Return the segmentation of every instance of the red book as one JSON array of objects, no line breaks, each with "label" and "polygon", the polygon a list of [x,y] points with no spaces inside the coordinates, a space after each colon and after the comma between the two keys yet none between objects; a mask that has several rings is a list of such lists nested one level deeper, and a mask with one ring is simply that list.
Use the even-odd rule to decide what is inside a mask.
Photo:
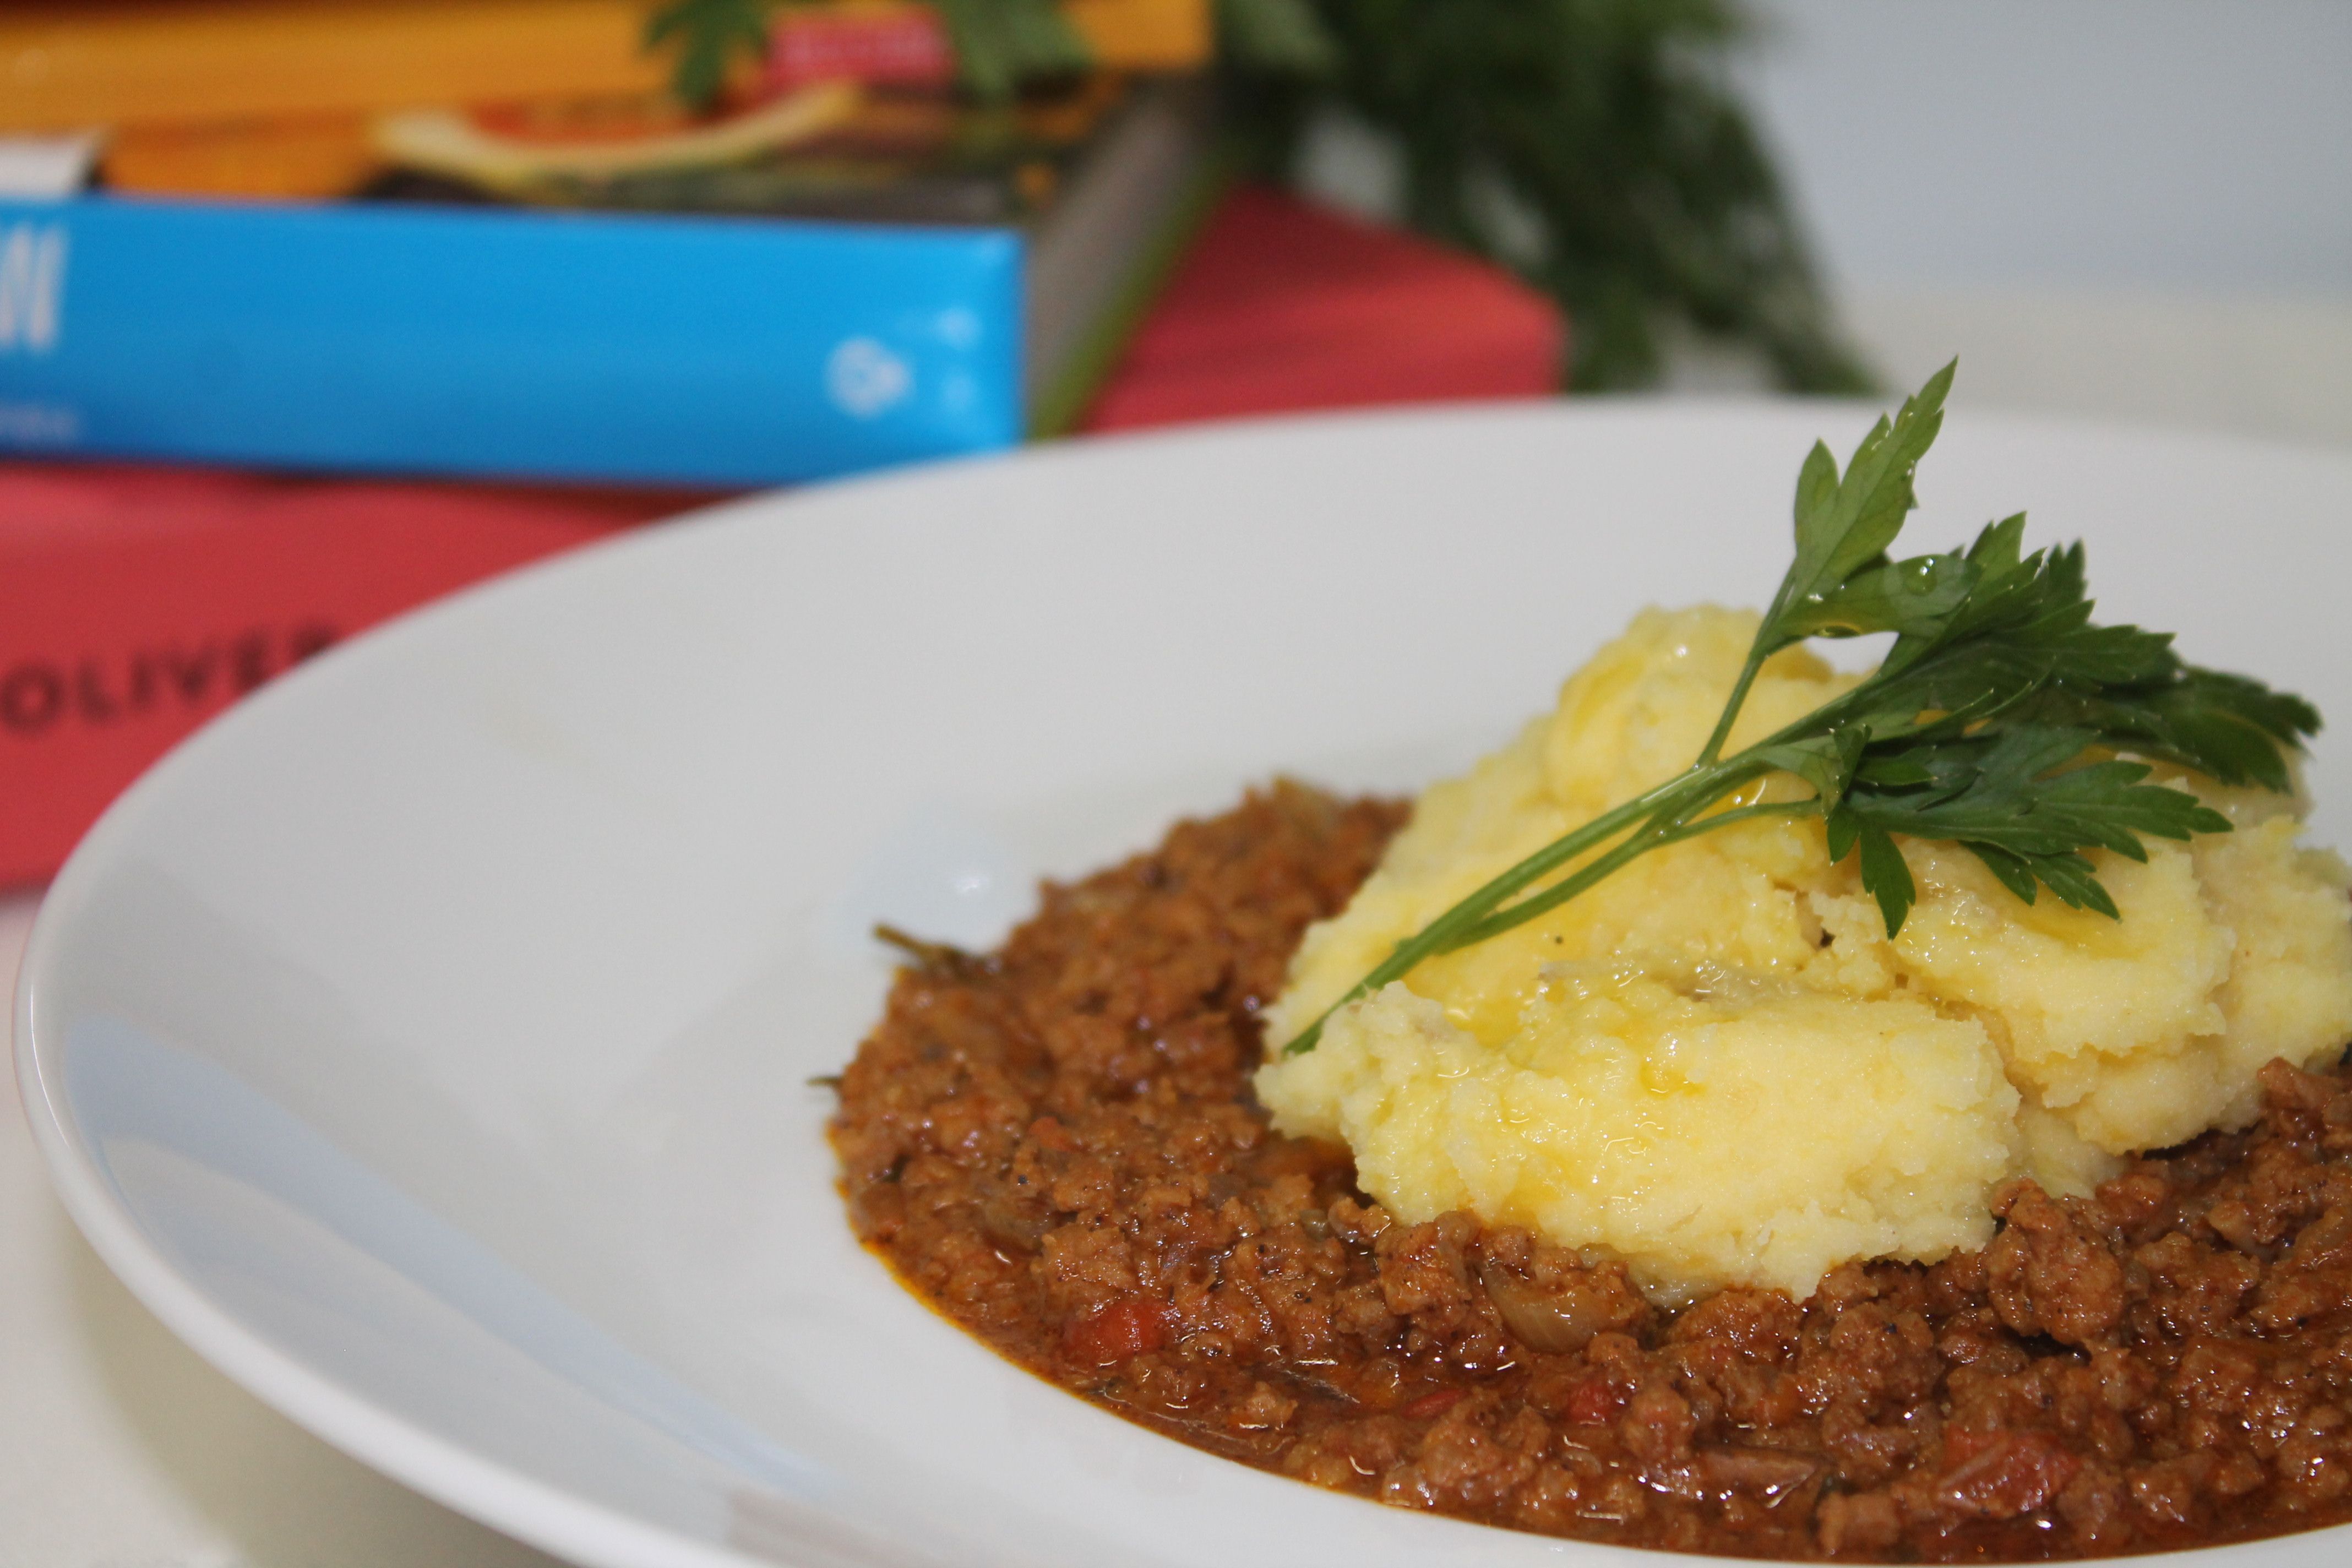
[{"label": "red book", "polygon": [[1118,366],[1080,425],[1087,430],[1106,431],[1219,416],[1394,403],[1538,395],[1560,390],[1567,339],[1565,322],[1554,302],[1499,268],[1408,234],[1376,226],[1265,187],[1243,186],[1223,203],[1131,340]]},{"label": "red book", "polygon": [[[699,497],[250,476],[161,468],[0,464],[0,886],[46,879],[111,798],[167,748],[245,692],[318,650],[401,611],[479,579],[689,505]],[[1262,190],[1243,188],[1227,200],[1135,337],[1085,425],[1103,430],[1236,415],[1385,402],[1539,395],[1555,389],[1565,333],[1551,303],[1486,264]]]},{"label": "red book", "polygon": [[0,886],[47,877],[107,803],[168,747],[238,697],[305,658],[387,616],[477,580],[678,507],[678,497],[561,496],[417,484],[279,479],[196,470],[18,465],[0,467]]}]

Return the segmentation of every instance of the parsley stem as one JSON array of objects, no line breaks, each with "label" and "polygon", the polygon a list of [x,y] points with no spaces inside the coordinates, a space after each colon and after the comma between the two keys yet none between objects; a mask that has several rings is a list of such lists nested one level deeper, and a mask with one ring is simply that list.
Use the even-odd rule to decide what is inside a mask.
[{"label": "parsley stem", "polygon": [[1315,1047],[1326,1022],[1338,1009],[1401,978],[1424,959],[1448,950],[1454,938],[1476,924],[1517,892],[1654,812],[1665,801],[1691,784],[1690,775],[1684,775],[1652,789],[1544,847],[1482,886],[1394,950],[1389,957],[1339,998],[1284,1047],[1284,1055],[1297,1055]]},{"label": "parsley stem", "polygon": [[[1801,816],[1819,811],[1819,800],[1762,803],[1709,816],[1696,815],[1765,770],[1737,759],[1694,778],[1685,774],[1630,801],[1546,847],[1486,884],[1402,944],[1283,1048],[1286,1057],[1313,1049],[1329,1018],[1345,1005],[1402,978],[1425,959],[1469,947],[1538,917],[1587,890],[1643,854],[1738,822],[1770,816]],[[1546,873],[1618,833],[1646,811],[1648,821],[1609,850],[1538,894],[1503,908],[1503,901]]]},{"label": "parsley stem", "polygon": [[1545,913],[1610,876],[1634,858],[1667,841],[1664,829],[1654,817],[1651,823],[1560,881],[1527,899],[1488,915],[1448,942],[1440,951],[1449,952],[1477,944]]},{"label": "parsley stem", "polygon": [[1821,804],[1817,796],[1791,801],[1759,803],[1682,823],[1661,837],[1654,847],[1663,847],[1697,837],[1739,822],[1772,816],[1801,816],[1820,814]]},{"label": "parsley stem", "polygon": [[1757,773],[1757,770],[1736,763],[1709,771],[1704,787],[1692,790],[1696,800],[1670,802],[1657,808],[1644,827],[1560,881],[1520,901],[1489,913],[1469,929],[1452,937],[1440,952],[1452,952],[1475,944],[1541,915],[1586,890],[1642,854],[1741,821],[1769,815],[1798,815],[1819,811],[1818,800],[1754,805],[1711,816],[1698,815]]},{"label": "parsley stem", "polygon": [[1710,767],[1717,763],[1763,661],[1762,633],[1760,628],[1757,646],[1752,647],[1712,732],[1693,766],[1694,772]]}]

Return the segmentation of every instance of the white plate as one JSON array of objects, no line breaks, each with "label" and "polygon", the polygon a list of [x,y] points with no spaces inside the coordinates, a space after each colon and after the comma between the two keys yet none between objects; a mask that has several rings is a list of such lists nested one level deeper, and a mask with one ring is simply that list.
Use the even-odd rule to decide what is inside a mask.
[{"label": "white plate", "polygon": [[[1312,420],[1061,447],[732,506],[470,593],[340,651],[264,693],[179,752],[110,813],[54,887],[33,939],[18,1004],[25,1097],[68,1209],[146,1305],[230,1375],[324,1437],[438,1500],[589,1564],[919,1564],[1536,1563],[1601,1551],[1388,1510],[1244,1468],[1150,1435],[1017,1372],[916,1303],[849,1239],[821,1131],[829,1100],[803,1080],[842,1063],[879,1004],[887,967],[859,933],[877,916],[961,941],[986,941],[1028,903],[1032,878],[1099,864],[1281,769],[1349,786],[1412,784],[1504,735],[1644,601],[1760,600],[1783,567],[1793,474],[1816,434],[1844,450],[1869,416],[1853,406],[1522,406]],[[2342,633],[2350,458],[2222,442],[1960,416],[1926,465],[1918,541],[1939,545],[2022,505],[2040,541],[2086,536],[2107,615],[2179,629],[2191,658],[2287,681],[2352,720],[2352,640]],[[2323,838],[2341,840],[2352,781],[2333,731],[2315,756]],[[2231,1563],[2311,1565],[2343,1559],[2345,1531],[2231,1550]]]}]

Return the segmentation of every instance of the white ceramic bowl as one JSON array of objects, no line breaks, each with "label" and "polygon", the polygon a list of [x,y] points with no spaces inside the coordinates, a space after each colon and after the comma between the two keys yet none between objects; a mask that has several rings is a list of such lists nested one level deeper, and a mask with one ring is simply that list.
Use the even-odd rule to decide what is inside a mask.
[{"label": "white ceramic bowl", "polygon": [[[323,1437],[449,1505],[588,1564],[1465,1564],[1596,1559],[1603,1550],[1391,1510],[1238,1467],[1149,1434],[1017,1372],[913,1301],[846,1233],[810,1075],[838,1068],[877,1008],[887,971],[861,933],[874,919],[983,942],[1028,905],[1034,879],[1097,865],[1280,770],[1349,786],[1413,784],[1503,736],[1645,601],[1760,600],[1783,567],[1793,473],[1817,434],[1844,451],[1870,416],[1853,406],[1604,405],[1395,413],[1079,444],[729,506],[469,593],[336,652],[260,695],[175,753],[110,813],[53,888],[32,940],[17,1005],[24,1096],[68,1206],[104,1258],[160,1317],[229,1374]],[[1923,548],[2027,506],[2039,541],[2086,536],[2106,615],[2178,629],[2192,658],[2272,677],[2352,716],[2352,641],[2342,631],[2352,458],[2212,440],[1975,418],[1960,414],[1921,474]],[[2207,1553],[2212,1563],[2320,1568],[2352,1550],[2346,1530]],[[2334,731],[2315,755],[2321,839],[2345,842],[2352,770]]]}]

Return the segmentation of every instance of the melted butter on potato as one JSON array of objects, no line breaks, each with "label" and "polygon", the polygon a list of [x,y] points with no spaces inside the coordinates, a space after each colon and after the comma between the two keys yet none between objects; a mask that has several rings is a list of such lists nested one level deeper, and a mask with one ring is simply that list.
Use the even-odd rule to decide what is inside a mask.
[{"label": "melted butter on potato", "polygon": [[[2059,1192],[2084,1192],[2128,1154],[2252,1117],[2255,1069],[2273,1056],[2307,1065],[2352,1036],[2352,910],[2341,861],[2299,845],[2295,801],[2172,774],[2238,825],[2185,845],[2151,839],[2147,863],[2093,852],[2124,920],[2013,898],[1965,849],[1906,841],[1920,899],[1893,943],[1852,862],[1830,864],[1818,820],[1760,819],[1648,854],[1561,908],[1488,942],[1443,957],[1333,1017],[1315,1052],[1268,1061],[1256,1086],[1282,1130],[1347,1141],[1366,1189],[1408,1221],[1458,1208],[1626,1261],[1646,1290],[1672,1301],[1736,1282],[1780,1287],[1802,1299],[1834,1265],[1857,1257],[1932,1259],[1989,1239],[1990,1189],[2021,1173]],[[1750,614],[1650,611],[1565,684],[1557,710],[1461,778],[1433,785],[1348,910],[1308,931],[1266,1030],[1277,1048],[1414,931],[1528,853],[1688,765],[1718,714],[1757,626]],[[1808,712],[1856,680],[1792,649],[1765,666],[1731,741],[1734,749]],[[1805,786],[1774,778],[1761,793],[1798,797]]]}]

